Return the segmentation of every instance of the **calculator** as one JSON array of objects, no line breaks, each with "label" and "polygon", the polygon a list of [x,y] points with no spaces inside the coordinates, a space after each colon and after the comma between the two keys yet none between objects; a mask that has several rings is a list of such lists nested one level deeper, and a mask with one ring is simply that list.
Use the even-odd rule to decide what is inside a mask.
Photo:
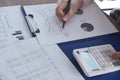
[{"label": "calculator", "polygon": [[120,59],[114,59],[108,56],[113,52],[117,52],[116,51],[111,44],[103,44],[105,45],[93,46],[84,48],[74,49],[73,51],[73,55],[78,63],[82,69],[86,76],[91,77],[100,75],[112,72],[119,70],[120,70]]}]

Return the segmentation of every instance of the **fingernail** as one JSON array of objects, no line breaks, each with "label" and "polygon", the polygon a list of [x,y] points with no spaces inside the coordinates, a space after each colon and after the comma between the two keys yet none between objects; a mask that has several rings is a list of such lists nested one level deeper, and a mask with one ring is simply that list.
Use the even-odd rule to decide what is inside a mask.
[{"label": "fingernail", "polygon": [[67,21],[67,17],[64,17],[63,20],[66,21]]}]

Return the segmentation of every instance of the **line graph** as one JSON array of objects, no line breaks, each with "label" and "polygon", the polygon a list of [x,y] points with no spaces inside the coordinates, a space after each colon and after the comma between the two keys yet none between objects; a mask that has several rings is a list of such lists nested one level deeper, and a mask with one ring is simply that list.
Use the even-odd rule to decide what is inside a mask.
[{"label": "line graph", "polygon": [[52,11],[50,7],[49,10],[48,8],[46,12],[46,10],[42,10],[38,11],[37,12],[40,18],[43,23],[42,24],[45,28],[46,26],[47,31],[50,32],[54,32],[58,31],[56,32],[61,31],[62,23],[63,22],[59,20],[55,14],[53,14],[53,9]]}]

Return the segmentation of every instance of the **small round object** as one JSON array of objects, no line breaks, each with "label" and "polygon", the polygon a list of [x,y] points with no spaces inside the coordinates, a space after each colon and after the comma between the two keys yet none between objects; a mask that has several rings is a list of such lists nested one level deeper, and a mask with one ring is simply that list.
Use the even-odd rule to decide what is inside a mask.
[{"label": "small round object", "polygon": [[82,25],[81,23],[81,28],[85,31],[90,32],[94,30],[94,26],[92,24],[88,23],[83,23]]},{"label": "small round object", "polygon": [[83,10],[80,9],[79,8],[75,14],[80,15],[84,14],[83,13]]}]

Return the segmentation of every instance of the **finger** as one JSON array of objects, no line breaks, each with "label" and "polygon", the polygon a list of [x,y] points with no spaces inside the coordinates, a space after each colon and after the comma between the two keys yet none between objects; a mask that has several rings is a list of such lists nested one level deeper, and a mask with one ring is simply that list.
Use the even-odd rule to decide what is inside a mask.
[{"label": "finger", "polygon": [[56,14],[58,17],[58,18],[62,19],[64,15],[63,11],[60,9],[59,8],[56,12]]},{"label": "finger", "polygon": [[115,58],[117,57],[116,53],[113,53],[109,55],[110,57]]},{"label": "finger", "polygon": [[59,20],[63,20],[63,17],[61,16],[57,13],[56,12],[56,16],[57,16]]},{"label": "finger", "polygon": [[120,52],[115,52],[111,54],[110,57],[115,58],[120,58]]},{"label": "finger", "polygon": [[56,13],[56,14],[61,20],[63,18],[64,14],[64,12],[63,11],[67,4],[65,0],[62,1],[57,4]]},{"label": "finger", "polygon": [[74,15],[75,11],[74,12],[71,8],[68,13],[64,16],[63,20],[66,21],[67,21]]}]

